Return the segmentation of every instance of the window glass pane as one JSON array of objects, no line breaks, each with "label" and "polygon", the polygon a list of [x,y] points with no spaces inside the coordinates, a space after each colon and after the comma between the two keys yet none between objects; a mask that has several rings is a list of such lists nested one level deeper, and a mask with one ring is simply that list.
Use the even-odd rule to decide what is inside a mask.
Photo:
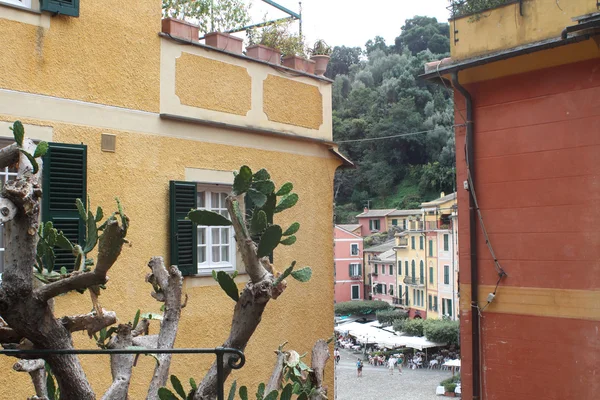
[{"label": "window glass pane", "polygon": [[221,260],[225,262],[229,261],[229,246],[222,246],[221,249]]},{"label": "window glass pane", "polygon": [[198,247],[198,263],[202,263],[206,262],[206,247]]},{"label": "window glass pane", "polygon": [[206,245],[206,228],[202,227],[198,227],[198,244],[205,245]]},{"label": "window glass pane", "polygon": [[229,228],[221,228],[221,243],[224,244],[228,244],[229,242]]},{"label": "window glass pane", "polygon": [[219,207],[220,201],[220,194],[218,193],[211,193],[211,209],[217,209],[221,207]]},{"label": "window glass pane", "polygon": [[212,249],[212,262],[220,262],[220,247],[218,246],[213,246]]},{"label": "window glass pane", "polygon": [[205,192],[198,192],[197,196],[197,200],[198,208],[204,208],[206,207],[205,200]]},{"label": "window glass pane", "polygon": [[220,242],[220,228],[211,228],[212,242],[213,245],[221,243]]},{"label": "window glass pane", "polygon": [[221,193],[221,200],[220,204],[221,208],[226,208],[226,200],[227,194],[225,193]]}]

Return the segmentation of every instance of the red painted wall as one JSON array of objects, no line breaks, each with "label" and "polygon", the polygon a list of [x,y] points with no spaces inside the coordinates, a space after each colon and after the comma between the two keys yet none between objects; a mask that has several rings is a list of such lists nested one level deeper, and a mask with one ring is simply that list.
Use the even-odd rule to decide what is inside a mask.
[{"label": "red painted wall", "polygon": [[[334,242],[335,282],[335,293],[334,298],[336,303],[339,302],[349,301],[352,299],[351,292],[352,285],[359,285],[360,300],[364,299],[363,277],[364,275],[363,254],[363,240],[362,238],[336,226],[334,229]],[[349,272],[349,265],[352,264],[361,264],[361,275],[360,279],[350,277]],[[357,255],[351,255],[351,243],[358,243],[359,251]]]},{"label": "red painted wall", "polygon": [[[475,152],[475,186],[486,227],[498,258],[508,274],[501,285],[513,286],[564,289],[598,290],[600,282],[600,60],[596,59],[465,86],[474,100]],[[574,319],[505,314],[483,312],[481,323],[482,347],[482,398],[486,400],[575,399],[600,399],[600,322]],[[468,191],[458,190],[461,284],[470,284],[470,264]],[[471,310],[461,310],[461,335],[463,398],[471,399]],[[498,277],[478,227],[478,258],[479,284],[494,285]],[[465,128],[456,128],[457,187],[467,179],[464,151]],[[456,123],[463,123],[465,113],[464,98],[456,91]]]}]

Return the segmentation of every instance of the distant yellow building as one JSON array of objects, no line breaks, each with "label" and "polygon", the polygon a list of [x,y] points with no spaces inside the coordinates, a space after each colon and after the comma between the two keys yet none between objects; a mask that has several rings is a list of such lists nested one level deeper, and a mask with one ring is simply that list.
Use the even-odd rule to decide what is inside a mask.
[{"label": "distant yellow building", "polygon": [[[167,262],[177,263],[185,274],[184,289],[190,298],[183,312],[176,347],[220,347],[228,333],[234,304],[210,276],[212,270],[233,271],[243,269],[229,228],[192,230],[190,226],[182,228],[169,215],[177,215],[174,203],[181,200],[183,209],[202,207],[221,211],[225,194],[232,188],[233,172],[245,163],[255,170],[265,167],[279,185],[291,180],[301,200],[293,210],[277,216],[284,227],[297,220],[302,223],[295,246],[279,246],[274,255],[274,264],[282,269],[294,259],[313,268],[313,278],[309,284],[290,284],[283,296],[269,304],[256,334],[246,349],[247,364],[233,377],[250,388],[268,379],[273,364],[272,351],[285,341],[297,351],[309,350],[317,339],[330,337],[333,330],[333,238],[332,213],[334,172],[343,163],[332,140],[331,80],[295,71],[202,45],[161,35],[161,1],[44,1],[61,7],[51,12],[40,8],[40,1],[1,0],[0,7],[0,135],[10,140],[9,124],[18,119],[24,122],[28,137],[53,142],[54,156],[50,165],[69,168],[62,186],[47,186],[63,197],[65,204],[45,199],[44,219],[52,219],[61,230],[74,222],[73,241],[79,238],[74,198],[90,195],[93,204],[111,208],[118,195],[132,221],[128,236],[133,246],[124,250],[100,299],[103,306],[116,312],[121,323],[132,319],[139,307],[144,312],[159,312],[160,304],[149,296],[150,288],[144,281],[150,256],[163,255]],[[12,358],[0,357],[0,399],[24,399],[33,394],[29,375],[12,371]],[[108,357],[82,356],[83,365],[99,399],[112,380]],[[201,378],[214,360],[212,356],[175,356],[171,372],[186,380],[190,377]],[[154,361],[143,357],[135,370],[130,392],[133,399],[144,398]],[[78,294],[69,294],[57,300],[56,316],[89,312],[91,305]],[[74,336],[78,347],[96,347],[84,334]],[[333,398],[333,364],[325,375]],[[241,287],[247,279],[243,272],[236,279]],[[191,196],[184,198],[176,188],[184,188]],[[74,156],[72,166],[60,153]],[[306,309],[311,309],[311,318],[306,318]],[[48,165],[44,173],[53,173]]]}]

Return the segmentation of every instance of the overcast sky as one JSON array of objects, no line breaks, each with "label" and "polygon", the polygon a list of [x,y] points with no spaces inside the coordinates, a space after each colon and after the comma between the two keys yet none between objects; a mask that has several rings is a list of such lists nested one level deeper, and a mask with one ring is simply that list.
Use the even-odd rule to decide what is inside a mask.
[{"label": "overcast sky", "polygon": [[[435,17],[440,21],[447,21],[449,13],[446,8],[449,0],[302,0],[303,32],[306,37],[307,44],[311,45],[316,39],[324,39],[329,45],[364,46],[366,41],[379,35],[385,38],[387,44],[393,44],[405,20],[417,15]],[[252,0],[251,16],[254,22],[261,22],[266,11],[269,19],[276,19],[287,15],[264,3],[260,0]],[[297,13],[299,8],[298,0],[273,0]]]}]

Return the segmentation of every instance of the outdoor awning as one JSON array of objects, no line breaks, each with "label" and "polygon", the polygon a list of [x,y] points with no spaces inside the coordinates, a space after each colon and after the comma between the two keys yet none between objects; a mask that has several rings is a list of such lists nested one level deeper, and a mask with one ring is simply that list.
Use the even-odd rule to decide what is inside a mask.
[{"label": "outdoor awning", "polygon": [[415,348],[413,349],[421,350],[434,347],[438,347],[445,346],[445,343],[436,343],[428,340],[424,337],[414,337],[404,337],[406,340],[406,347]]}]

